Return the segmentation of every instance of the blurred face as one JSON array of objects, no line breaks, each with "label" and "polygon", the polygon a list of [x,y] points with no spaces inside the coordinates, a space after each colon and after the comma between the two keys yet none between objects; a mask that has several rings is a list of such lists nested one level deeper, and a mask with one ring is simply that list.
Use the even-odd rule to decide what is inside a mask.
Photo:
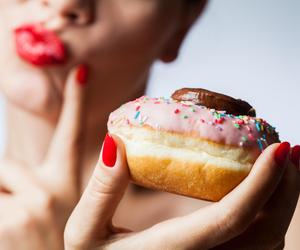
[{"label": "blurred face", "polygon": [[[0,0],[0,21],[1,25],[0,38],[0,85],[7,99],[25,110],[45,115],[52,115],[58,113],[61,105],[64,81],[69,70],[79,63],[85,63],[91,68],[93,83],[91,98],[100,105],[104,105],[114,98],[114,94],[121,93],[125,96],[132,89],[143,83],[146,78],[149,68],[155,59],[162,57],[170,57],[170,53],[176,53],[178,32],[181,28],[182,22],[184,0],[178,0],[31,0]],[[56,64],[34,65],[18,55],[16,47],[15,29],[28,24],[33,25],[39,24],[46,30],[55,33],[65,47],[67,55],[64,63]]]}]

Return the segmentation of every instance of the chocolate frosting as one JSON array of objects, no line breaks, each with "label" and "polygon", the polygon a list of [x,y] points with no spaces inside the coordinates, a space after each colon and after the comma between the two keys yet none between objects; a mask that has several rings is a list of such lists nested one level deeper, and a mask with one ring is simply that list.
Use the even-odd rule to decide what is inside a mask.
[{"label": "chocolate frosting", "polygon": [[256,116],[256,112],[254,108],[247,102],[240,99],[236,99],[229,96],[214,92],[199,88],[183,88],[174,92],[171,97],[175,100],[180,101],[188,101],[198,105],[206,106],[207,108],[214,109],[220,111],[226,111],[226,113],[238,116],[239,115],[245,115],[249,116],[254,117]]}]

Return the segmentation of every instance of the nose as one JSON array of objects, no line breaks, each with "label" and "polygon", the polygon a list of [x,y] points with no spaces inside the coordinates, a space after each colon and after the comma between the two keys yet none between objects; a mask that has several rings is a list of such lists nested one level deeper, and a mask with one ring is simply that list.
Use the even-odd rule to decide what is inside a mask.
[{"label": "nose", "polygon": [[85,25],[91,22],[93,18],[93,14],[92,1],[94,0],[42,0],[42,4],[47,8],[51,9],[52,17],[49,21],[47,25],[54,29],[58,29],[63,25],[69,24],[78,25]]}]

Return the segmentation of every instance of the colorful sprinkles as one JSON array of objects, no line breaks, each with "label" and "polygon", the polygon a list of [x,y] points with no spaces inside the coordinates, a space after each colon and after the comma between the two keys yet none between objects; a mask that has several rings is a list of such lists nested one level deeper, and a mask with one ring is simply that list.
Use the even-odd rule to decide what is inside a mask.
[{"label": "colorful sprinkles", "polygon": [[175,109],[174,113],[176,114],[180,113],[180,110],[179,109]]},{"label": "colorful sprinkles", "polygon": [[264,149],[262,142],[260,139],[257,139],[257,143],[261,151],[265,150]]},{"label": "colorful sprinkles", "polygon": [[[241,146],[249,146],[255,143],[262,152],[268,145],[268,136],[278,136],[274,127],[270,125],[263,119],[244,116],[235,116],[222,111],[217,111],[213,109],[208,109],[212,117],[208,119],[201,116],[201,111],[198,117],[196,112],[207,108],[203,106],[197,106],[161,97],[159,98],[150,98],[144,96],[133,101],[135,110],[134,116],[134,120],[138,122],[139,125],[144,125],[147,121],[149,117],[143,114],[142,105],[149,102],[157,105],[162,104],[171,104],[175,103],[180,104],[180,108],[175,108],[172,112],[180,119],[182,119],[190,124],[199,124],[196,126],[204,126],[206,125],[214,127],[218,133],[224,133],[224,126],[232,126],[236,129],[242,131],[239,144]],[[115,125],[122,120],[127,124],[130,125],[130,120],[123,117],[122,118],[110,123]],[[155,127],[160,130],[160,126],[156,123]],[[247,130],[247,135],[243,132]],[[256,128],[254,132],[252,128]],[[258,134],[260,137],[256,139]]]},{"label": "colorful sprinkles", "polygon": [[138,119],[139,116],[141,112],[139,111],[137,111],[134,118],[135,120]]}]

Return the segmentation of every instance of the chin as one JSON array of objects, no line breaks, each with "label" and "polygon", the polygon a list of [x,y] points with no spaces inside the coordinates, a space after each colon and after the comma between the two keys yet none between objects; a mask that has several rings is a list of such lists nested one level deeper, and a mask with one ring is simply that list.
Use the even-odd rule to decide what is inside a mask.
[{"label": "chin", "polygon": [[41,71],[38,73],[32,71],[31,75],[29,71],[23,72],[23,74],[18,70],[19,74],[8,82],[1,86],[5,97],[9,103],[15,106],[21,110],[37,115],[50,118],[56,117],[60,110],[62,101],[61,99],[62,97],[58,90],[55,86],[53,82]]}]

